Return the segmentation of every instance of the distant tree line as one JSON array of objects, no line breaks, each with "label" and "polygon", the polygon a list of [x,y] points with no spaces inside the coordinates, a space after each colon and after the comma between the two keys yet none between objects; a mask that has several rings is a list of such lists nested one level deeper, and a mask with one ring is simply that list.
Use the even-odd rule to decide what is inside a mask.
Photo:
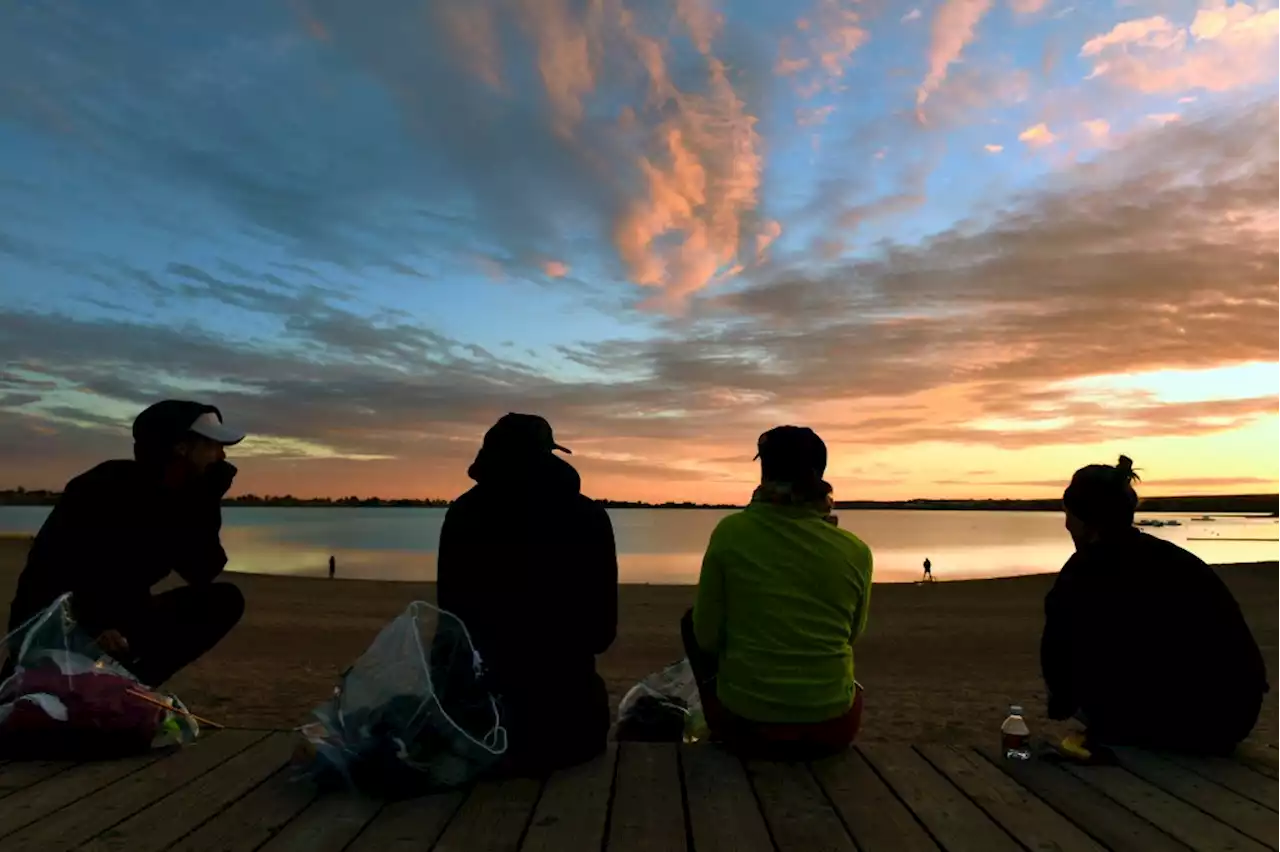
[{"label": "distant tree line", "polygon": [[[1240,513],[1276,516],[1280,495],[1274,494],[1153,497],[1143,500],[1139,511],[1151,513],[1186,513],[1191,514]],[[1016,500],[1012,499],[976,499],[954,500],[917,499],[904,501],[838,501],[835,508],[843,510],[1000,511],[1055,512],[1061,508],[1061,499]],[[252,507],[337,507],[370,508],[393,507],[438,508],[450,506],[451,500],[432,498],[363,498],[355,496],[327,498],[245,494],[223,500],[225,506]],[[55,504],[61,492],[18,488],[0,491],[0,506],[46,506]],[[687,501],[670,501],[659,503],[635,501],[596,500],[599,505],[609,508],[680,509],[737,509],[741,504],[710,504]]]}]

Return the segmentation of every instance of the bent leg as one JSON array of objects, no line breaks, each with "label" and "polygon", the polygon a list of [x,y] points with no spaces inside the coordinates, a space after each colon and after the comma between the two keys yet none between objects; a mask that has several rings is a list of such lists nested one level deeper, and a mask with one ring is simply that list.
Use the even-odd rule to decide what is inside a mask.
[{"label": "bent leg", "polygon": [[165,592],[151,598],[146,608],[121,630],[130,644],[130,650],[133,658],[129,667],[132,673],[149,686],[158,686],[168,680],[178,671],[211,650],[238,623],[244,612],[244,597],[235,585],[220,582],[201,586],[187,586]]}]

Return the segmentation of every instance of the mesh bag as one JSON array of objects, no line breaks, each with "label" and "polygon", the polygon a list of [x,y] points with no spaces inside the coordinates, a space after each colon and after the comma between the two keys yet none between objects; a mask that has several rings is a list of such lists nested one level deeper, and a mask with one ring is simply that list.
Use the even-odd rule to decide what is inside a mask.
[{"label": "mesh bag", "polygon": [[385,626],[365,653],[344,673],[330,700],[313,711],[316,721],[300,729],[309,744],[310,774],[324,786],[347,786],[393,799],[463,785],[493,766],[507,750],[506,733],[500,722],[498,703],[485,685],[482,663],[460,618],[424,602],[413,602],[404,613]]},{"label": "mesh bag", "polygon": [[624,696],[619,705],[617,736],[618,740],[673,742],[694,742],[707,737],[707,730],[698,686],[691,667],[686,658],[646,677],[630,689]]},{"label": "mesh bag", "polygon": [[17,757],[87,759],[112,757],[142,752],[150,748],[187,743],[196,740],[200,729],[176,697],[149,688],[99,648],[90,635],[76,623],[68,595],[64,595],[4,638],[0,646],[3,679],[0,685],[0,754]]}]

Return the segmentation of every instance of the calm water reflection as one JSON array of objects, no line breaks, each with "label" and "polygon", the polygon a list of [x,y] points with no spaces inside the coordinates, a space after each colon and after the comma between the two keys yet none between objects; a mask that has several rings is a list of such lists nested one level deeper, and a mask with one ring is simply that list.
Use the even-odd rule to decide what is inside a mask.
[{"label": "calm water reflection", "polygon": [[[223,539],[233,571],[321,576],[326,573],[329,554],[336,555],[339,576],[374,579],[413,580],[432,579],[443,509],[225,508]],[[938,580],[1004,576],[1057,571],[1073,550],[1058,513],[879,511],[840,511],[840,525],[862,537],[874,550],[877,582],[918,580],[923,560],[930,557]],[[728,512],[709,510],[632,510],[611,510],[624,582],[655,583],[696,583],[702,551],[715,523]],[[1183,525],[1149,530],[1154,534],[1176,541],[1211,563],[1270,561],[1277,559],[1277,520],[1220,517],[1208,523],[1185,516],[1160,515],[1165,519],[1177,517]],[[0,507],[0,532],[35,532],[49,510],[44,507]],[[1261,541],[1224,541],[1231,538],[1265,539]],[[494,523],[498,533],[503,525],[499,517]]]}]

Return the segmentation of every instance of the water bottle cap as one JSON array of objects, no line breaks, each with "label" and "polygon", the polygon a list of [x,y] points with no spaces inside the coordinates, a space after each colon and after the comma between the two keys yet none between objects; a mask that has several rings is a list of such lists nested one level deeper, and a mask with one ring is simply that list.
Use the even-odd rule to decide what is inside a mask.
[{"label": "water bottle cap", "polygon": [[1014,704],[1010,706],[1010,711],[1011,715],[1021,716],[1023,712],[1023,709],[1021,705]]}]

